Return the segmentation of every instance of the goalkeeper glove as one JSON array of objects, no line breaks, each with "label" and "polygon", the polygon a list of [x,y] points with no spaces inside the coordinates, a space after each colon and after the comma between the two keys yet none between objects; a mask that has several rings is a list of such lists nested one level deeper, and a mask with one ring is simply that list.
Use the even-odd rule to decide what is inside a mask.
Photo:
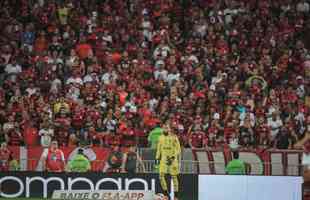
[{"label": "goalkeeper glove", "polygon": [[173,155],[172,157],[168,157],[167,160],[167,164],[169,167],[172,163],[175,157]]}]

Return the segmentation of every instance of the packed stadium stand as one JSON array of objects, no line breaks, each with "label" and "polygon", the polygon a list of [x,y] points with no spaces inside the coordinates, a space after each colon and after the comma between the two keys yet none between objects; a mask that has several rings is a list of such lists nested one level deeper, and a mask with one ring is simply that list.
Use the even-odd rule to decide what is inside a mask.
[{"label": "packed stadium stand", "polygon": [[0,63],[0,107],[0,141],[17,146],[49,146],[52,139],[57,139],[61,146],[74,146],[82,142],[97,146],[109,146],[112,140],[122,144],[134,143],[141,147],[148,146],[147,136],[149,132],[163,121],[169,120],[174,131],[179,136],[183,147],[218,147],[227,144],[237,144],[245,148],[268,148],[289,149],[309,131],[309,75],[310,71],[309,36],[309,2],[305,0],[295,1],[290,0],[280,1],[232,1],[198,0],[194,1],[160,0],[103,1],[89,0],[74,1],[70,0],[2,0],[1,4]]},{"label": "packed stadium stand", "polygon": [[[223,173],[229,147],[240,148],[242,158],[255,162],[258,154],[265,164],[252,169],[253,174],[262,172],[266,175],[299,175],[303,172],[299,165],[303,151],[310,152],[310,143],[304,142],[310,138],[310,97],[309,93],[310,67],[310,0],[0,0],[0,144],[7,144],[12,152],[8,158],[20,160],[22,170],[36,170],[43,148],[48,148],[55,139],[68,157],[71,150],[81,145],[92,147],[97,156],[114,145],[138,147],[146,163],[151,162],[149,171],[153,171],[156,129],[168,122],[180,141],[182,148],[182,173]],[[282,168],[268,166],[268,162],[282,162]],[[100,164],[94,168],[103,168]],[[98,159],[106,159],[104,155]]]}]

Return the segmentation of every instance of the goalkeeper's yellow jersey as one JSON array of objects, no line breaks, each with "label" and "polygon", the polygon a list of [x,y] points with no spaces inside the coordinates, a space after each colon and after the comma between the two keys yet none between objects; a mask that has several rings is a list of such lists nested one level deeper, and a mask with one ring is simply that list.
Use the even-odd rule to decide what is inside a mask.
[{"label": "goalkeeper's yellow jersey", "polygon": [[177,136],[173,135],[161,135],[159,138],[157,146],[156,159],[166,160],[169,157],[174,157],[177,159],[181,152],[180,144],[178,139]]}]

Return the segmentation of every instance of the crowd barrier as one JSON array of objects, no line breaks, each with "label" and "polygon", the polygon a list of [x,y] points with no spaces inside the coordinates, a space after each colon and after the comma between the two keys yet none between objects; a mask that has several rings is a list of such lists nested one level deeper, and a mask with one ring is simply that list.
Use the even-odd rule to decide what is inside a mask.
[{"label": "crowd barrier", "polygon": [[[292,150],[283,151],[277,150],[240,150],[240,158],[246,162],[249,167],[247,176],[233,176],[221,175],[225,173],[225,167],[232,158],[232,152],[228,149],[183,149],[181,154],[180,165],[180,196],[179,200],[203,200],[210,199],[225,200],[234,195],[239,200],[256,200],[257,196],[260,200],[272,200],[276,199],[289,200],[301,200],[301,194],[302,174],[303,170],[301,165],[302,151]],[[124,173],[112,174],[102,172],[110,152],[110,149],[97,147],[84,149],[84,152],[91,162],[92,168],[90,172],[84,173],[49,173],[42,171],[42,154],[47,150],[40,147],[24,148],[26,147],[9,147],[13,153],[15,158],[19,160],[21,171],[15,172],[0,172],[0,197],[51,197],[52,192],[57,189],[72,190],[128,190],[150,190],[156,193],[162,193],[157,169],[154,159],[156,152],[152,149],[147,148],[138,150],[138,153],[142,158],[144,169],[138,166],[136,175]],[[67,148],[62,148],[66,161],[70,160],[78,152],[78,148]],[[258,196],[254,193],[263,190],[265,191],[263,196]],[[305,190],[309,187],[305,185]]]},{"label": "crowd barrier", "polygon": [[[249,166],[249,175],[286,175],[297,176],[302,174],[302,168],[301,163],[302,155],[302,151],[294,150],[249,150],[245,151],[240,151],[240,158],[246,162]],[[184,174],[225,174],[225,167],[232,158],[232,153],[227,149],[183,149],[182,151],[180,163],[180,171]],[[42,171],[42,154],[44,149],[40,147],[24,148],[26,147],[10,147],[10,149],[13,153],[15,158],[17,158],[20,162],[21,171]],[[92,163],[92,171],[102,171],[111,149],[95,147],[85,149],[84,152],[91,161]],[[154,158],[155,158],[155,150],[147,148],[143,148],[138,151],[143,160],[145,171],[142,171],[141,166],[137,172],[152,173],[156,170]],[[71,159],[77,152],[77,148],[71,148],[67,147],[62,149],[66,160]]]}]

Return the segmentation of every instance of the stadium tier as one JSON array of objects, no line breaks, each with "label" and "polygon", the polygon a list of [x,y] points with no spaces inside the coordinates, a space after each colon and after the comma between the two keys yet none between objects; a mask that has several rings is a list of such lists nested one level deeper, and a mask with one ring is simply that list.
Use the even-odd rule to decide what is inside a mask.
[{"label": "stadium tier", "polygon": [[[51,173],[80,172],[95,173],[100,171],[118,174],[142,172],[147,173],[159,173],[159,182],[163,190],[163,195],[168,196],[168,186],[164,174],[170,174],[174,189],[173,197],[178,196],[178,173],[190,175],[237,173],[252,175],[283,175],[304,176],[305,182],[310,181],[310,86],[310,0],[304,0],[92,0],[0,0],[0,175],[20,171],[45,171]],[[231,160],[240,167],[236,171],[227,166]]]},{"label": "stadium tier", "polygon": [[169,121],[172,131],[178,136],[183,147],[219,147],[230,144],[252,149],[257,147],[289,149],[309,132],[309,34],[309,3],[305,1],[286,1],[282,4],[277,1],[215,1],[211,0],[201,1],[155,0],[139,1],[83,1],[49,1],[43,0],[17,1],[1,0],[0,33],[0,131],[0,141],[17,146],[49,146],[52,140],[57,140],[60,146],[76,146],[82,143],[94,146],[109,146],[113,143],[135,144],[142,148],[150,145],[149,133],[155,128]]}]

